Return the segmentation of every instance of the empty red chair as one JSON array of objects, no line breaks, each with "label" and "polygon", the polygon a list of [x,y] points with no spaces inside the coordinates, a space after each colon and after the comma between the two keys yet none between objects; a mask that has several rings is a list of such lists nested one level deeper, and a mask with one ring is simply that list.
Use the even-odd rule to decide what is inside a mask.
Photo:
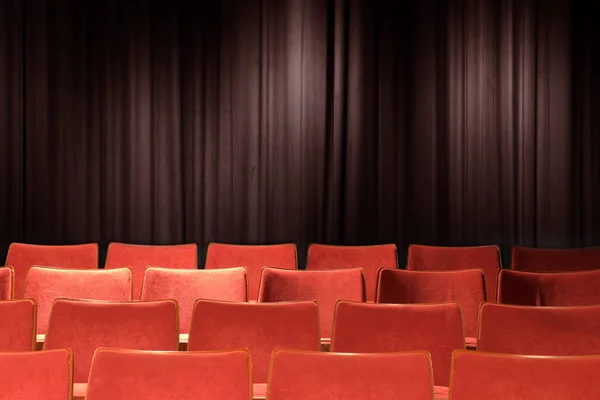
[{"label": "empty red chair", "polygon": [[273,353],[269,377],[267,400],[364,400],[368,399],[387,400],[405,399],[418,400],[433,400],[433,391],[431,361],[427,352],[364,354],[350,354],[285,350],[279,349]]},{"label": "empty red chair", "polygon": [[44,351],[60,348],[72,348],[74,356],[74,366],[75,396],[83,396],[94,352],[97,348],[106,347],[125,349],[175,351],[179,345],[179,336],[177,320],[177,303],[172,300],[149,302],[133,302],[119,303],[58,299],[54,305],[44,345]]},{"label": "empty red chair", "polygon": [[14,286],[14,271],[12,267],[0,267],[0,300],[10,300],[13,298]]},{"label": "empty red chair", "polygon": [[0,353],[0,398],[8,400],[71,400],[72,380],[72,355],[69,349],[35,352]]},{"label": "empty red chair", "polygon": [[156,352],[108,349],[99,349],[94,356],[86,400],[129,400],[133,399],[156,400],[176,399],[181,400],[252,400],[252,391],[249,354],[247,350],[238,350],[214,352]]},{"label": "empty red chair", "polygon": [[511,265],[511,269],[528,271],[533,272],[561,272],[600,269],[600,247],[586,248],[554,249],[522,247],[514,247],[512,250]]},{"label": "empty red chair", "polygon": [[32,351],[35,347],[36,311],[36,303],[31,299],[21,299],[23,300],[4,301],[0,301],[0,352],[13,351]]},{"label": "empty red chair", "polygon": [[502,267],[499,247],[494,245],[486,246],[452,247],[415,245],[414,244],[409,246],[408,250],[407,263],[406,269],[417,271],[446,271],[472,269],[481,269],[485,275],[486,293],[486,299],[491,302],[496,301],[497,274]]},{"label": "empty red chair", "polygon": [[331,348],[333,352],[371,353],[380,352],[394,352],[427,350],[432,356],[434,380],[438,394],[446,394],[449,380],[451,356],[454,350],[465,348],[463,324],[460,307],[457,303],[427,304],[374,304],[339,301],[336,308]]},{"label": "empty red chair", "polygon": [[519,306],[487,303],[481,306],[478,350],[497,353],[540,355],[589,355],[600,354],[600,306],[560,307],[541,307]]},{"label": "empty red chair", "polygon": [[461,308],[464,321],[467,346],[476,346],[476,341],[479,310],[481,303],[485,301],[485,288],[483,271],[474,269],[470,270],[437,272],[429,271],[410,271],[394,269],[382,269],[379,273],[377,303],[428,303],[457,302]]},{"label": "empty red chair", "polygon": [[366,293],[368,301],[374,301],[377,281],[377,274],[380,268],[398,268],[398,264],[397,249],[395,244],[390,244],[366,246],[341,246],[318,244],[311,244],[308,249],[307,260],[307,270],[324,270],[354,268],[363,268],[366,284]]},{"label": "empty red chair", "polygon": [[98,245],[95,243],[59,246],[55,245],[37,245],[18,243],[11,243],[8,252],[5,265],[13,267],[15,271],[14,294],[15,298],[23,298],[25,283],[29,270],[32,266],[54,267],[68,269],[98,269]]},{"label": "empty red chair", "polygon": [[479,351],[457,351],[453,356],[452,367],[451,400],[521,400],[525,399],[538,400],[567,400],[596,399],[600,398],[600,356],[532,356],[488,353]]},{"label": "empty red chair", "polygon": [[154,267],[184,269],[197,269],[197,247],[196,243],[179,245],[137,245],[113,242],[109,244],[106,257],[105,268],[110,269],[125,267],[131,267],[133,275],[133,299],[137,301],[140,297],[142,283],[145,272],[148,267]]},{"label": "empty red chair", "polygon": [[298,269],[297,252],[296,244],[256,245],[240,245],[216,243],[209,243],[206,256],[205,269],[218,269],[245,266],[248,272],[248,297],[250,301],[256,301],[263,267],[274,267],[282,269]]},{"label": "empty red chair", "polygon": [[37,333],[45,335],[53,303],[58,298],[116,301],[131,301],[131,269],[125,268],[110,270],[70,270],[54,268],[32,267],[29,272],[25,289],[25,297],[35,299],[38,305],[37,314]]},{"label": "empty red chair", "polygon": [[326,342],[331,336],[331,329],[335,305],[338,300],[365,301],[365,284],[362,269],[358,268],[352,269],[321,271],[310,271],[300,270],[296,271],[271,268],[265,268],[262,275],[259,292],[259,302],[301,301],[312,300],[318,303],[321,328],[321,336]]},{"label": "empty red chair", "polygon": [[193,270],[154,268],[147,268],[142,288],[141,301],[147,301],[169,299],[177,299],[180,314],[179,319],[180,332],[185,334],[189,333],[190,322],[195,302],[199,299],[221,300],[235,302],[247,302],[247,278],[245,268],[241,267],[216,270]]},{"label": "empty red chair", "polygon": [[575,306],[600,304],[600,270],[591,271],[546,273],[527,272],[510,270],[503,270],[499,273],[498,284],[498,302],[507,304],[537,306]]}]

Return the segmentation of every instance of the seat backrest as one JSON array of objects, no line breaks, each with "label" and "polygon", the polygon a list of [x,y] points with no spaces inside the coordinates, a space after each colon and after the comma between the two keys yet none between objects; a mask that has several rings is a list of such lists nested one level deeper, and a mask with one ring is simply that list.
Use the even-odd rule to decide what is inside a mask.
[{"label": "seat backrest", "polygon": [[541,307],[519,306],[486,303],[481,306],[478,340],[478,350],[497,353],[540,355],[589,355],[600,354],[600,306],[558,307]]},{"label": "seat backrest", "polygon": [[410,271],[395,269],[382,269],[379,273],[377,296],[377,303],[398,303],[402,304],[421,303],[457,302],[461,307],[464,323],[466,336],[475,338],[477,334],[478,316],[481,303],[485,301],[485,288],[483,271],[474,269],[469,270],[436,272],[432,271]]},{"label": "seat backrest", "polygon": [[76,245],[38,245],[19,243],[11,243],[8,252],[5,265],[13,267],[15,271],[14,292],[15,298],[21,298],[28,297],[23,295],[24,291],[25,283],[29,270],[33,266],[41,266],[54,267],[66,269],[98,269],[98,245],[95,243],[91,243]]},{"label": "seat backrest", "polygon": [[217,243],[212,242],[208,246],[206,256],[205,269],[218,269],[245,266],[248,273],[248,299],[253,301],[257,299],[262,270],[265,267],[273,267],[281,269],[298,269],[297,248],[294,243],[269,245],[241,245]]},{"label": "seat backrest", "polygon": [[267,400],[320,400],[326,398],[330,400],[362,400],[366,399],[393,400],[401,398],[415,400],[433,400],[433,390],[431,362],[428,352],[352,354],[300,351],[278,349],[273,354],[271,363],[267,393]]},{"label": "seat backrest", "polygon": [[548,273],[515,271],[516,270],[503,270],[499,272],[498,285],[498,303],[533,306],[576,306],[600,304],[600,270],[590,271]]},{"label": "seat backrest", "polygon": [[14,269],[11,267],[0,267],[0,301],[5,300],[12,300],[14,293]]},{"label": "seat backrest", "polygon": [[75,382],[79,383],[87,381],[94,351],[101,347],[109,347],[125,349],[174,351],[179,347],[179,335],[177,323],[177,303],[172,300],[149,302],[135,302],[117,303],[60,299],[55,302],[43,349],[72,348],[74,355],[75,368],[74,372]]},{"label": "seat backrest", "polygon": [[406,269],[418,271],[445,271],[471,269],[480,269],[484,272],[486,288],[486,299],[491,302],[496,302],[497,273],[502,267],[499,247],[494,245],[482,246],[452,247],[417,245],[409,245],[408,252]]},{"label": "seat backrest", "polygon": [[252,386],[250,374],[250,358],[247,350],[237,350],[213,352],[159,352],[107,349],[99,349],[94,356],[87,391],[86,400],[129,400],[133,399],[156,400],[172,399],[185,400],[213,400],[217,399],[238,400],[252,400]]},{"label": "seat backrest", "polygon": [[397,249],[395,244],[389,244],[366,246],[343,246],[319,244],[311,244],[308,249],[307,260],[307,270],[324,270],[354,268],[362,268],[365,276],[367,301],[373,301],[375,297],[377,274],[380,268],[398,268],[398,264]]},{"label": "seat backrest", "polygon": [[70,400],[72,395],[72,380],[73,364],[71,351],[67,349],[61,349],[52,351],[24,352],[16,352],[0,353],[0,398],[5,399],[52,400]]},{"label": "seat backrest", "polygon": [[464,331],[460,308],[457,303],[425,304],[373,304],[342,301],[337,303],[331,347],[331,352],[344,352],[365,353],[425,350],[431,353],[435,385],[448,386],[451,356],[454,350],[465,348]]},{"label": "seat backrest", "polygon": [[42,334],[46,333],[51,310],[54,302],[58,298],[63,298],[110,301],[131,301],[131,269],[125,268],[110,270],[71,270],[55,268],[37,267],[32,267],[28,275],[24,294],[26,298],[32,298],[36,300],[37,306],[37,333]]},{"label": "seat backrest", "polygon": [[34,300],[30,299],[20,299],[22,300],[0,301],[0,352],[13,351],[31,351],[35,349],[36,309],[36,305]]},{"label": "seat backrest", "polygon": [[534,272],[561,272],[600,269],[600,247],[584,248],[556,249],[541,248],[521,247],[517,246],[512,248],[511,269]]},{"label": "seat backrest", "polygon": [[194,309],[188,345],[188,350],[212,350],[242,348],[247,348],[251,350],[253,381],[257,383],[267,383],[269,363],[272,351],[278,347],[302,350],[319,350],[320,339],[319,334],[319,321],[317,305],[313,301],[282,303],[235,303],[199,300]]},{"label": "seat backrest", "polygon": [[450,399],[458,400],[545,399],[600,399],[600,356],[534,356],[488,353],[479,351],[458,351],[453,355],[450,391]]},{"label": "seat backrest", "polygon": [[157,268],[151,267],[146,270],[145,276],[142,288],[141,300],[146,301],[168,299],[174,299],[178,301],[180,315],[179,322],[181,333],[189,333],[190,322],[195,302],[199,299],[205,299],[238,302],[247,302],[247,275],[244,267],[215,270],[194,270]]},{"label": "seat backrest", "polygon": [[197,245],[195,243],[178,245],[138,245],[114,242],[109,244],[106,257],[105,268],[110,269],[128,267],[132,268],[133,282],[133,300],[139,300],[145,272],[148,267],[174,268],[181,269],[197,269],[198,261]]},{"label": "seat backrest", "polygon": [[264,268],[260,284],[258,302],[304,301],[316,301],[318,305],[321,328],[321,337],[330,339],[335,304],[338,300],[365,301],[365,285],[363,273],[361,268],[321,271],[291,270],[285,270],[273,268]]}]

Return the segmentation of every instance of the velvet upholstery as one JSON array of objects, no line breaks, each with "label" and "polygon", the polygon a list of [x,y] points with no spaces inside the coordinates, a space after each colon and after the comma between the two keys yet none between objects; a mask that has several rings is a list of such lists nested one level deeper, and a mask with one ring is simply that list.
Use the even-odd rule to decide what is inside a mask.
[{"label": "velvet upholstery", "polygon": [[600,306],[558,307],[539,307],[519,306],[485,303],[481,308],[479,333],[478,338],[478,350],[497,353],[540,355],[600,355]]},{"label": "velvet upholstery", "polygon": [[30,299],[20,299],[22,300],[0,301],[0,352],[13,351],[33,351],[35,346],[36,312],[36,305],[34,300]]},{"label": "velvet upholstery", "polygon": [[0,301],[6,300],[10,300],[13,298],[14,286],[14,269],[11,267],[0,267]]},{"label": "velvet upholstery", "polygon": [[278,349],[273,354],[269,376],[267,400],[393,400],[400,399],[423,400],[432,400],[433,396],[431,361],[427,352],[364,354],[351,354],[297,351]]},{"label": "velvet upholstery", "polygon": [[172,300],[149,302],[126,302],[122,303],[60,299],[55,301],[43,349],[72,348],[74,355],[74,380],[78,383],[87,381],[94,351],[101,347],[108,347],[125,349],[174,351],[178,349],[179,339],[177,320],[177,303]]},{"label": "velvet upholstery", "polygon": [[154,267],[184,269],[197,269],[198,261],[197,245],[194,243],[178,245],[137,245],[114,242],[109,244],[106,257],[105,268],[110,269],[125,267],[131,267],[133,276],[133,300],[139,300],[143,281],[146,269],[151,266]]},{"label": "velvet upholstery", "polygon": [[159,352],[106,349],[99,349],[95,354],[92,365],[86,400],[222,400],[250,400],[252,393],[250,370],[251,368],[248,350],[238,350],[214,352]]},{"label": "velvet upholstery", "polygon": [[494,245],[484,246],[452,247],[417,245],[409,245],[408,252],[406,269],[417,271],[446,271],[472,269],[481,269],[485,275],[486,293],[486,299],[491,302],[496,302],[497,276],[498,272],[502,267],[499,247]]},{"label": "velvet upholstery", "polygon": [[397,249],[395,244],[390,244],[366,246],[343,246],[319,244],[311,244],[308,249],[307,258],[307,270],[325,270],[351,268],[363,268],[363,272],[365,276],[367,301],[374,301],[377,281],[377,274],[380,268],[398,268],[398,264]]},{"label": "velvet upholstery", "polygon": [[590,271],[546,273],[527,272],[511,270],[503,270],[499,272],[498,285],[498,303],[532,306],[575,306],[600,304],[600,270]]},{"label": "velvet upholstery", "polygon": [[71,400],[71,389],[73,365],[71,352],[68,348],[50,351],[8,353],[0,352],[0,398],[4,400]]},{"label": "velvet upholstery", "polygon": [[452,351],[465,348],[463,324],[459,305],[455,303],[427,304],[374,304],[339,301],[336,308],[331,348],[331,352],[373,353],[378,352],[396,352],[425,350],[431,353],[435,385],[448,386]]},{"label": "velvet upholstery", "polygon": [[76,245],[66,245],[62,246],[54,245],[38,245],[19,243],[11,243],[8,252],[5,265],[12,266],[15,270],[14,293],[15,298],[19,298],[28,297],[23,295],[26,279],[31,266],[44,266],[68,269],[98,269],[98,245],[95,243],[91,243]]},{"label": "velvet upholstery", "polygon": [[452,400],[575,400],[600,399],[600,356],[536,356],[501,354],[473,351],[458,351],[453,355],[452,370],[452,379],[450,389]]},{"label": "velvet upholstery", "polygon": [[263,267],[274,267],[282,269],[298,269],[297,250],[296,245],[292,243],[269,245],[241,245],[217,243],[210,243],[207,249],[205,269],[217,269],[244,266],[248,272],[248,299],[252,301],[257,300],[259,285]]},{"label": "velvet upholstery", "polygon": [[481,303],[485,301],[485,288],[483,271],[474,269],[458,271],[410,271],[394,269],[381,269],[379,273],[376,302],[381,303],[427,303],[456,302],[460,305],[464,321],[465,333],[467,337],[475,338],[477,334],[478,316]]},{"label": "velvet upholstery", "polygon": [[321,329],[321,337],[330,339],[335,304],[338,300],[365,301],[365,283],[362,268],[321,271],[309,271],[301,270],[295,271],[272,268],[264,268],[260,284],[258,302],[267,302],[296,301],[315,300],[318,304]]},{"label": "velvet upholstery", "polygon": [[34,298],[38,304],[37,315],[37,332],[41,334],[46,333],[51,310],[54,302],[58,298],[64,298],[113,301],[131,301],[131,269],[125,268],[110,270],[71,270],[55,268],[37,267],[32,267],[28,275],[24,294],[26,298]]},{"label": "velvet upholstery", "polygon": [[247,348],[251,351],[252,361],[253,383],[266,383],[271,354],[275,347],[302,350],[319,350],[320,346],[318,309],[316,303],[311,301],[283,303],[235,303],[199,300],[195,305],[188,345],[188,350],[219,350],[224,349]]},{"label": "velvet upholstery", "polygon": [[533,272],[559,272],[600,269],[600,247],[585,248],[556,249],[521,247],[512,248],[511,269],[528,271]]},{"label": "velvet upholstery", "polygon": [[201,299],[219,300],[237,302],[247,302],[247,273],[244,267],[231,268],[218,270],[202,270],[170,269],[150,267],[146,271],[142,288],[141,300],[146,301],[168,299],[176,299],[179,306],[179,320],[180,332],[185,334],[189,333],[190,322],[196,300]]}]

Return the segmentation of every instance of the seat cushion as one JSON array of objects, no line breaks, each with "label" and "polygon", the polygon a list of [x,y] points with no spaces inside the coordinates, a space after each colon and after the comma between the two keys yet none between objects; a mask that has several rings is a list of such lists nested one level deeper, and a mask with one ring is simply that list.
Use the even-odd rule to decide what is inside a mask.
[{"label": "seat cushion", "polygon": [[83,400],[85,397],[87,390],[87,383],[74,383],[73,386],[73,400]]},{"label": "seat cushion", "polygon": [[262,400],[266,399],[267,385],[266,383],[254,383],[253,386],[253,399],[258,400]]},{"label": "seat cushion", "polygon": [[449,397],[449,387],[443,386],[434,386],[434,394],[435,400],[447,400]]}]

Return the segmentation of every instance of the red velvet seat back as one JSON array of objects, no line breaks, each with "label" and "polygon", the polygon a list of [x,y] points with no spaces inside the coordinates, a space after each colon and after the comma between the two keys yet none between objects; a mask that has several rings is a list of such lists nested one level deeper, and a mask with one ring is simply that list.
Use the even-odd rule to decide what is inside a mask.
[{"label": "red velvet seat back", "polygon": [[136,300],[140,299],[142,283],[146,269],[151,266],[153,267],[187,269],[197,269],[197,247],[196,243],[179,245],[138,245],[113,242],[109,244],[106,258],[105,269],[111,269],[125,267],[131,267],[133,275],[133,299]]},{"label": "red velvet seat back", "polygon": [[527,399],[535,400],[548,399],[565,400],[600,399],[600,356],[576,356],[572,357],[534,356],[499,354],[476,351],[458,351],[453,355],[452,376],[450,391],[452,400],[518,400]]},{"label": "red velvet seat back", "polygon": [[249,348],[251,352],[253,379],[255,383],[266,383],[271,353],[277,347],[302,350],[319,350],[320,343],[318,310],[315,302],[276,303],[231,303],[199,300],[196,304],[193,317],[188,346],[188,350],[210,350],[244,348]]},{"label": "red velvet seat back", "polygon": [[307,270],[324,270],[354,268],[363,268],[366,284],[366,293],[368,301],[374,301],[377,281],[377,274],[380,268],[398,268],[397,248],[395,244],[390,244],[367,246],[341,246],[318,244],[311,244],[308,249],[307,260]]},{"label": "red velvet seat back", "polygon": [[365,301],[365,284],[362,269],[358,268],[352,269],[321,271],[309,271],[301,270],[295,271],[270,268],[264,268],[259,291],[259,302],[270,302],[314,300],[318,304],[321,329],[321,337],[330,339],[335,304],[338,300]]},{"label": "red velvet seat back", "polygon": [[4,301],[0,301],[0,352],[11,351],[32,351],[35,345],[36,313],[36,303],[31,299],[21,299],[23,300]]},{"label": "red velvet seat back", "polygon": [[99,349],[94,356],[87,393],[86,400],[131,400],[135,399],[152,400],[165,400],[169,399],[186,400],[252,400],[252,390],[249,355],[246,350],[239,350],[216,352],[155,352],[107,349]]},{"label": "red velvet seat back", "polygon": [[13,298],[14,284],[14,269],[11,267],[0,267],[0,301],[5,300],[10,300]]},{"label": "red velvet seat back", "polygon": [[407,399],[416,400],[433,400],[433,393],[431,362],[429,356],[426,352],[365,354],[350,354],[280,350],[274,352],[270,369],[267,400],[385,400]]},{"label": "red velvet seat back", "polygon": [[425,271],[446,271],[470,269],[480,269],[484,272],[486,288],[486,299],[491,302],[496,302],[497,273],[501,268],[500,248],[496,246],[450,247],[416,245],[410,245],[408,249],[407,265],[406,270]]},{"label": "red velvet seat back", "polygon": [[431,354],[432,359],[435,385],[448,386],[452,351],[465,348],[465,343],[460,306],[456,303],[406,305],[396,304],[365,304],[342,301],[337,304],[332,338],[331,351],[365,353],[425,350]]},{"label": "red velvet seat back", "polygon": [[32,267],[28,275],[25,290],[25,297],[35,299],[37,303],[37,332],[41,334],[46,333],[51,310],[54,302],[58,298],[63,298],[110,301],[131,301],[131,269],[125,268],[110,270],[70,270],[54,268]]},{"label": "red velvet seat back", "polygon": [[18,243],[12,243],[9,248],[5,265],[12,266],[15,270],[14,293],[15,298],[24,298],[23,294],[27,275],[31,266],[41,266],[54,267],[68,269],[98,269],[98,245],[94,243],[75,245],[56,246],[52,245],[37,245]]},{"label": "red velvet seat back", "polygon": [[533,272],[558,272],[588,270],[600,269],[600,247],[588,248],[553,249],[522,247],[514,247],[512,250],[511,265],[511,269],[528,271]]},{"label": "red velvet seat back", "polygon": [[248,272],[248,300],[257,300],[259,284],[261,277],[263,267],[274,267],[282,269],[298,269],[297,254],[296,244],[257,245],[240,245],[216,243],[210,243],[208,247],[206,256],[205,269],[217,269],[244,266]]},{"label": "red velvet seat back", "polygon": [[382,269],[379,274],[377,298],[377,303],[426,303],[457,302],[461,307],[464,323],[466,336],[475,338],[477,334],[478,316],[481,303],[485,301],[485,288],[483,272],[479,270],[446,271],[442,272],[424,271],[410,271],[394,269]]},{"label": "red velvet seat back", "polygon": [[515,354],[544,355],[587,355],[600,354],[600,306],[560,307],[539,307],[517,306],[487,303],[482,306],[478,340],[478,350],[489,352]]},{"label": "red velvet seat back", "polygon": [[58,299],[54,305],[43,349],[72,348],[74,355],[74,378],[76,383],[87,382],[89,370],[94,352],[98,347],[110,347],[124,349],[153,350],[177,350],[179,345],[179,335],[177,321],[177,303],[172,300],[149,302],[137,302],[117,303]]},{"label": "red velvet seat back", "polygon": [[238,302],[247,302],[247,275],[244,267],[231,268],[218,270],[192,270],[156,268],[147,268],[142,288],[141,301],[147,301],[169,299],[177,300],[179,307],[179,324],[181,333],[189,333],[190,323],[195,302],[199,299],[205,299]]},{"label": "red velvet seat back", "polygon": [[600,304],[600,270],[591,271],[549,273],[543,273],[503,270],[499,273],[498,284],[498,302],[507,304],[537,306],[575,306]]},{"label": "red velvet seat back", "polygon": [[6,353],[0,353],[0,398],[8,400],[71,400],[72,390],[72,376],[73,370],[72,355],[70,349],[62,349],[49,351]]}]

